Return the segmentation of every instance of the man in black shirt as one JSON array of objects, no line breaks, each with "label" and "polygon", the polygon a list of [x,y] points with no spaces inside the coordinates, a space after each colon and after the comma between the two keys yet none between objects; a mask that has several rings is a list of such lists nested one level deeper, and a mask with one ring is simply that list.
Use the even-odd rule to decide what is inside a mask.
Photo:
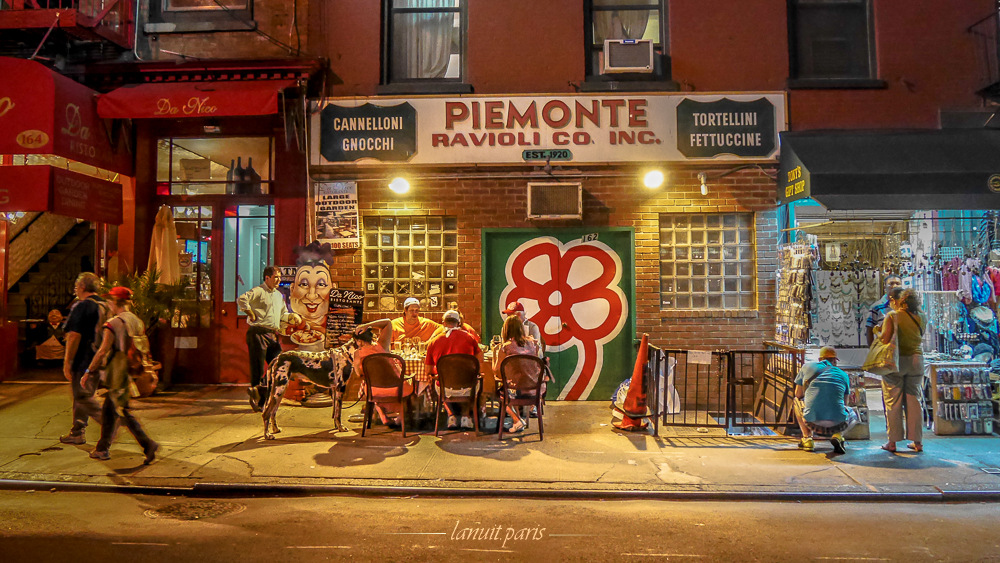
[{"label": "man in black shirt", "polygon": [[66,353],[63,366],[63,374],[71,384],[73,400],[73,425],[68,435],[60,436],[60,442],[70,444],[86,444],[85,431],[89,417],[100,423],[101,417],[101,408],[94,396],[100,377],[90,377],[85,385],[81,384],[81,380],[95,354],[94,342],[97,326],[101,321],[102,311],[107,311],[107,306],[98,294],[100,279],[94,273],[86,272],[79,275],[75,283],[74,290],[77,300],[72,308],[65,327],[66,341]]}]

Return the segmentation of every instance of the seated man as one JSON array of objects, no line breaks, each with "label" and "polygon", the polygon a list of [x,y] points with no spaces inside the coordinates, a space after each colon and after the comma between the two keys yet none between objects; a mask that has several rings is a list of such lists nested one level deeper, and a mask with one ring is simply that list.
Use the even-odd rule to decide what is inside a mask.
[{"label": "seated man", "polygon": [[808,451],[814,451],[814,435],[829,437],[835,452],[839,454],[846,453],[846,443],[842,435],[858,422],[856,411],[845,406],[850,387],[850,379],[846,372],[837,367],[837,351],[832,347],[826,346],[820,349],[819,360],[805,363],[797,374],[794,391],[795,396],[794,407],[796,418],[803,435],[799,447]]},{"label": "seated man", "polygon": [[[388,353],[392,334],[391,322],[388,318],[360,325],[355,330],[355,338],[358,342],[359,347],[354,356],[353,363],[353,369],[358,375],[362,382],[359,391],[359,397],[365,397],[368,391],[364,382],[363,360],[370,355],[380,353]],[[383,424],[387,425],[391,428],[397,428],[399,424],[398,416],[394,413],[385,413],[380,405],[376,405],[375,410]],[[376,340],[372,329],[378,330],[378,336]]]},{"label": "seated man", "polygon": [[434,321],[420,316],[420,301],[412,296],[404,300],[403,316],[391,321],[393,342],[405,339],[411,341],[428,342],[441,325]]},{"label": "seated man", "polygon": [[[468,354],[476,356],[481,362],[482,353],[475,338],[461,327],[461,317],[458,311],[450,310],[443,314],[443,330],[432,340],[428,346],[425,362],[430,368],[432,374],[437,374],[436,365],[438,360],[443,356],[449,354]],[[446,403],[445,407],[448,412],[448,429],[456,429],[460,425],[457,416],[461,417],[460,427],[467,429],[473,429],[473,424],[469,409],[472,407],[466,403]],[[443,393],[444,389],[438,391]],[[448,393],[446,397],[452,394]]]}]

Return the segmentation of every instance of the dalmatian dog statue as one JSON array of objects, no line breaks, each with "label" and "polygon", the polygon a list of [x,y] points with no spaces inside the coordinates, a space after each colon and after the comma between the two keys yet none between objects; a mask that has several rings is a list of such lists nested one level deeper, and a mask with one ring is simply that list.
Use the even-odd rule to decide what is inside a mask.
[{"label": "dalmatian dog statue", "polygon": [[351,373],[354,355],[358,348],[357,342],[353,338],[342,346],[318,352],[314,351],[292,350],[282,352],[271,362],[262,379],[268,393],[262,415],[264,426],[264,438],[271,441],[280,430],[276,423],[276,414],[290,379],[306,379],[320,387],[329,388],[333,403],[333,411],[332,415],[335,420],[335,433],[348,430],[341,421],[342,396]]}]

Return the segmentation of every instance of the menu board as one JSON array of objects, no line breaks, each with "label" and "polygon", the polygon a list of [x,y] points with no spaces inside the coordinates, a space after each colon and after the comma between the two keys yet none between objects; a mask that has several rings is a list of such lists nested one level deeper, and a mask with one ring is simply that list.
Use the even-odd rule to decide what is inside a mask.
[{"label": "menu board", "polygon": [[362,322],[363,306],[363,292],[359,290],[345,289],[331,289],[329,297],[329,308],[326,320],[326,348],[332,348],[338,346],[350,339],[356,328]]}]

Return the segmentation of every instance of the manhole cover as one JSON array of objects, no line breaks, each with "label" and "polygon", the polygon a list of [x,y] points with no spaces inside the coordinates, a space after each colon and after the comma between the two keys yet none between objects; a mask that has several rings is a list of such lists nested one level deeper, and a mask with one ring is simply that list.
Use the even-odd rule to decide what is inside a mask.
[{"label": "manhole cover", "polygon": [[155,509],[146,510],[144,514],[149,518],[188,520],[204,519],[239,513],[246,509],[245,505],[237,503],[213,501],[186,501]]}]

